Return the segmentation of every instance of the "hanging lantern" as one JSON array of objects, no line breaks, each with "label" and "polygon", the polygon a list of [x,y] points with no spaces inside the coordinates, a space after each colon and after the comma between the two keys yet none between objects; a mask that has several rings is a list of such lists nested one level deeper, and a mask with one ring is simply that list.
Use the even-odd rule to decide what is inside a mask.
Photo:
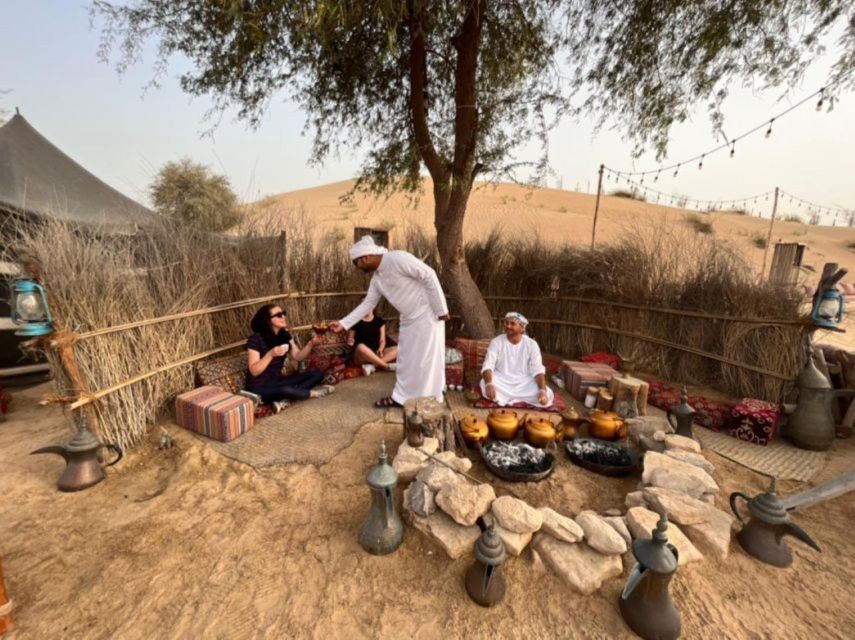
[{"label": "hanging lantern", "polygon": [[36,337],[53,333],[52,320],[44,288],[32,280],[26,279],[16,280],[13,286],[10,304],[12,321],[23,328],[15,332],[15,336]]},{"label": "hanging lantern", "polygon": [[815,324],[827,328],[836,328],[843,318],[844,308],[844,298],[837,289],[831,288],[822,291],[822,294],[815,300],[811,315],[811,317]]}]

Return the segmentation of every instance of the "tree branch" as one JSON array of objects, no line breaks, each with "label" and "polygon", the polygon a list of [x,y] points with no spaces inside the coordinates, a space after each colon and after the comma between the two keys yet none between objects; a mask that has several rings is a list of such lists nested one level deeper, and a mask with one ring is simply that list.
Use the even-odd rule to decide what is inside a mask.
[{"label": "tree branch", "polygon": [[479,120],[477,86],[477,73],[478,53],[481,43],[481,32],[484,21],[486,0],[471,0],[460,32],[453,41],[458,54],[455,76],[455,101],[456,105],[455,124],[455,144],[453,164],[453,174],[457,179],[471,180],[477,139]]}]

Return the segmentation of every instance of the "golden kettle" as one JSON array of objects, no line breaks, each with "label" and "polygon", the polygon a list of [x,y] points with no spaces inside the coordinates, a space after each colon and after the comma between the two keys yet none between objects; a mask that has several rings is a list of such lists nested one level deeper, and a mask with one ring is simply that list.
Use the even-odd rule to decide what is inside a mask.
[{"label": "golden kettle", "polygon": [[530,417],[525,422],[524,433],[526,442],[533,446],[542,448],[554,442],[558,435],[558,425],[546,418]]},{"label": "golden kettle", "polygon": [[487,423],[482,419],[475,415],[471,414],[463,417],[460,421],[462,438],[469,444],[482,443],[487,440],[489,433],[489,429]]},{"label": "golden kettle", "polygon": [[526,416],[520,418],[517,412],[507,409],[494,409],[489,412],[487,420],[489,428],[490,434],[494,439],[501,440],[512,440],[516,438],[519,428]]},{"label": "golden kettle", "polygon": [[605,440],[616,440],[625,438],[627,434],[625,422],[617,413],[596,409],[591,412],[589,419],[589,435],[594,438]]}]

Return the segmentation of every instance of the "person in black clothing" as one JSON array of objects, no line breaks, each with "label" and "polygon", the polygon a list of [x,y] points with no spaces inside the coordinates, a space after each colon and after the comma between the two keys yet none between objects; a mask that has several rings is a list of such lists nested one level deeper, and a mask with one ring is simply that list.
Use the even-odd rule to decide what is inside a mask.
[{"label": "person in black clothing", "polygon": [[323,379],[323,374],[314,370],[285,376],[282,371],[286,356],[289,352],[294,360],[300,361],[306,358],[316,343],[315,336],[300,350],[287,328],[287,319],[283,309],[274,305],[265,305],[256,312],[251,322],[252,335],[247,340],[246,347],[248,355],[247,390],[260,395],[264,403],[273,403],[278,410],[283,400],[294,400],[321,397],[332,392],[335,388],[327,385],[316,388]]},{"label": "person in black clothing", "polygon": [[386,336],[386,322],[382,317],[375,315],[372,310],[348,331],[348,345],[354,348],[353,360],[355,364],[360,365],[368,364],[384,370],[395,370],[395,362],[397,355],[397,347],[395,341]]}]

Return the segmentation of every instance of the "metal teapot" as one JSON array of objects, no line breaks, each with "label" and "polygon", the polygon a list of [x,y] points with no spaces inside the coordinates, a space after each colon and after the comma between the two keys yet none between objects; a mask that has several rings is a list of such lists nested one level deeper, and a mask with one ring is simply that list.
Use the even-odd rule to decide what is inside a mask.
[{"label": "metal teapot", "polygon": [[359,542],[366,551],[374,555],[386,555],[396,550],[403,541],[403,524],[395,508],[394,499],[394,491],[397,484],[397,474],[392,466],[388,464],[385,443],[380,444],[380,453],[377,465],[370,470],[367,476],[366,481],[372,493],[372,500],[369,513],[360,531]]},{"label": "metal teapot", "polygon": [[636,539],[632,544],[632,551],[637,560],[637,564],[633,568],[619,600],[619,608],[622,616],[629,627],[640,637],[651,640],[669,640],[678,638],[681,630],[681,622],[680,615],[670,596],[669,585],[677,569],[679,554],[675,546],[668,542],[666,532],[668,524],[667,518],[663,513],[653,531],[651,539]]},{"label": "metal teapot", "polygon": [[[66,461],[67,465],[58,482],[58,487],[61,491],[70,492],[82,490],[92,486],[104,479],[105,475],[104,468],[115,465],[123,456],[123,451],[114,443],[102,443],[84,426],[67,445],[52,445],[33,451],[31,455],[47,453],[53,453],[62,456]],[[98,451],[102,448],[108,448],[115,452],[117,458],[103,466],[98,459]]]},{"label": "metal teapot", "polygon": [[[750,555],[766,563],[780,567],[789,567],[792,563],[792,554],[783,537],[790,534],[818,551],[822,551],[815,541],[802,529],[792,522],[786,509],[776,494],[777,478],[773,477],[769,491],[750,498],[742,492],[735,492],[730,495],[730,506],[737,518],[744,526],[736,537],[743,549]],[[752,517],[746,525],[736,506],[737,497],[745,500]]]},{"label": "metal teapot", "polygon": [[805,366],[797,379],[799,389],[797,407],[787,418],[786,436],[799,448],[822,451],[830,448],[835,438],[835,427],[832,406],[837,397],[855,394],[855,390],[851,389],[834,390],[828,380],[814,364],[813,357],[809,355]]},{"label": "metal teapot", "polygon": [[680,399],[680,404],[674,408],[667,409],[666,414],[668,421],[675,430],[676,434],[694,439],[692,427],[692,423],[696,417],[706,417],[706,414],[697,411],[687,403],[688,396],[685,384],[681,390]]}]

